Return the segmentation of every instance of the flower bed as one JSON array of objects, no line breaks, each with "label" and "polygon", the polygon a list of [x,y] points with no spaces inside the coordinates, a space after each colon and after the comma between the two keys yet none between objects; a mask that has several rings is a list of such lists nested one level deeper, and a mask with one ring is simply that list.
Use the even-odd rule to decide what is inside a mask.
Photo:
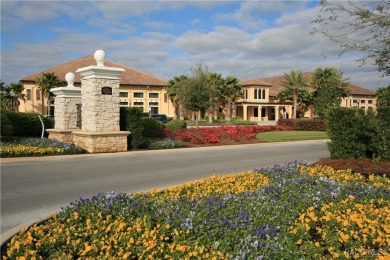
[{"label": "flower bed", "polygon": [[193,128],[179,129],[174,131],[166,127],[164,130],[165,135],[174,139],[194,144],[210,144],[222,142],[228,140],[235,142],[241,142],[252,139],[255,139],[257,133],[271,131],[289,131],[293,129],[291,127],[279,126],[259,126],[236,126],[228,127],[224,126],[220,127],[198,128]]},{"label": "flower bed", "polygon": [[98,258],[111,259],[296,259],[304,258],[309,259],[368,256],[380,259],[382,255],[388,255],[390,243],[390,185],[386,178],[373,178],[368,181],[364,178],[354,177],[350,171],[334,172],[330,168],[296,163],[290,163],[227,176],[213,176],[209,179],[202,180],[167,189],[129,195],[111,193],[98,195],[90,199],[80,199],[43,223],[26,229],[12,239],[6,248],[2,251],[3,259],[13,259],[23,256],[27,258],[62,259],[94,259]]},{"label": "flower bed", "polygon": [[7,157],[12,157],[35,156],[55,155],[68,154],[75,154],[84,153],[84,150],[73,145],[46,138],[41,139],[39,138],[16,138],[13,140],[5,142],[1,142],[0,151],[0,157],[4,158]]}]

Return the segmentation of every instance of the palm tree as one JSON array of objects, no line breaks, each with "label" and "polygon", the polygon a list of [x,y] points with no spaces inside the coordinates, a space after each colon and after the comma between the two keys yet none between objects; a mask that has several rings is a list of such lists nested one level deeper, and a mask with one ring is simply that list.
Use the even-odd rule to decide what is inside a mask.
[{"label": "palm tree", "polygon": [[[308,91],[307,89],[302,88],[298,90],[297,101],[297,114],[303,117],[306,112],[312,110],[313,106],[313,94]],[[293,99],[293,89],[289,88],[282,91],[277,95],[277,97],[280,101],[291,100]],[[312,113],[310,113],[310,118],[312,118]]]},{"label": "palm tree", "polygon": [[184,118],[184,104],[183,106],[185,96],[184,95],[184,83],[187,79],[188,81],[188,76],[184,75],[179,75],[181,76],[176,76],[171,79],[168,84],[167,89],[167,93],[171,100],[175,108],[175,117],[177,117],[178,116],[182,121]]},{"label": "palm tree", "polygon": [[12,100],[12,109],[15,111],[19,111],[19,106],[20,102],[19,101],[20,99],[25,101],[25,94],[23,93],[24,89],[24,87],[23,83],[19,82],[17,83],[11,83],[9,86],[11,96]]},{"label": "palm tree", "polygon": [[343,97],[347,97],[349,94],[348,86],[349,84],[346,78],[343,78],[343,72],[332,67],[325,67],[316,69],[313,75],[312,80],[312,86],[315,90],[314,94],[314,99],[315,113],[322,118],[326,117],[329,108],[333,107],[340,106],[340,101]]},{"label": "palm tree", "polygon": [[209,99],[210,105],[208,115],[209,119],[209,123],[212,123],[212,116],[215,110],[219,100],[218,99],[218,88],[220,88],[224,83],[224,79],[223,79],[221,74],[213,72],[211,72],[207,74],[207,78],[209,89]]},{"label": "palm tree", "polygon": [[16,83],[12,83],[8,86],[4,86],[4,84],[2,81],[1,90],[2,104],[2,108],[6,109],[7,110],[18,111],[19,109],[19,99],[25,100],[24,87],[22,83],[20,82]]},{"label": "palm tree", "polygon": [[235,99],[239,97],[243,97],[243,94],[241,90],[241,85],[236,77],[232,76],[227,76],[225,80],[224,79],[224,84],[218,89],[218,93],[222,100],[226,102],[226,121],[230,121],[232,117],[232,108],[234,105]]},{"label": "palm tree", "polygon": [[293,113],[292,118],[295,119],[297,114],[297,105],[298,93],[300,89],[306,89],[308,85],[308,81],[306,77],[304,76],[302,71],[298,70],[292,70],[291,69],[290,74],[285,73],[284,76],[284,81],[281,82],[281,85],[287,89],[291,90],[292,91],[294,112]]},{"label": "palm tree", "polygon": [[46,97],[46,104],[47,110],[46,114],[50,116],[50,98],[51,94],[50,90],[53,88],[60,86],[61,82],[57,76],[53,73],[48,72],[44,72],[36,79],[36,83],[37,87],[41,90],[43,99],[42,102],[42,114],[44,114],[44,97]]}]

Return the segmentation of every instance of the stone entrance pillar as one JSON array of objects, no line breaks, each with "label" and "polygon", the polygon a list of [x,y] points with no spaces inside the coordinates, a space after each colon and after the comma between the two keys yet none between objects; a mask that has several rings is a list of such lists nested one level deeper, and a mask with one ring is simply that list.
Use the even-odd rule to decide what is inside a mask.
[{"label": "stone entrance pillar", "polygon": [[104,66],[105,52],[98,49],[94,55],[97,65],[81,68],[76,71],[83,77],[81,81],[81,96],[82,106],[81,110],[82,118],[82,127],[81,131],[73,131],[73,138],[74,144],[86,150],[91,153],[127,151],[127,136],[131,133],[126,131],[120,131],[119,120],[119,104],[120,100],[119,96],[120,76],[124,69]]},{"label": "stone entrance pillar", "polygon": [[55,125],[54,129],[47,129],[50,139],[54,139],[62,142],[73,143],[73,137],[72,132],[77,130],[77,104],[81,104],[81,89],[73,85],[75,77],[73,73],[70,72],[66,74],[65,79],[68,83],[67,87],[60,87],[49,90],[56,96],[55,101]]}]

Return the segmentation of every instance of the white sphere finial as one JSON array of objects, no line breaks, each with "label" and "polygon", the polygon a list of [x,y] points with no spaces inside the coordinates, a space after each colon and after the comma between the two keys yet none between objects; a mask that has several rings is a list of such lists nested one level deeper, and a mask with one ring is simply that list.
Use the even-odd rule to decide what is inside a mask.
[{"label": "white sphere finial", "polygon": [[104,66],[105,56],[105,52],[102,50],[97,50],[96,52],[95,50],[94,57],[96,61],[97,65],[98,66]]},{"label": "white sphere finial", "polygon": [[65,80],[67,81],[68,85],[68,87],[73,87],[74,85],[73,86],[75,79],[75,74],[71,72],[68,72],[65,76]]}]

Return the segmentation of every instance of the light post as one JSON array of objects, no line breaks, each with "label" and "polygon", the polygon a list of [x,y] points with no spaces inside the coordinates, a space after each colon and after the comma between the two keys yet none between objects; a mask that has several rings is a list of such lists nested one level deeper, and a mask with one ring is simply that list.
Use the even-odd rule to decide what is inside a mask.
[{"label": "light post", "polygon": [[11,100],[11,108],[13,112],[14,110],[14,105],[15,101],[14,103],[15,94],[14,90],[11,90],[9,94],[10,94]]}]

